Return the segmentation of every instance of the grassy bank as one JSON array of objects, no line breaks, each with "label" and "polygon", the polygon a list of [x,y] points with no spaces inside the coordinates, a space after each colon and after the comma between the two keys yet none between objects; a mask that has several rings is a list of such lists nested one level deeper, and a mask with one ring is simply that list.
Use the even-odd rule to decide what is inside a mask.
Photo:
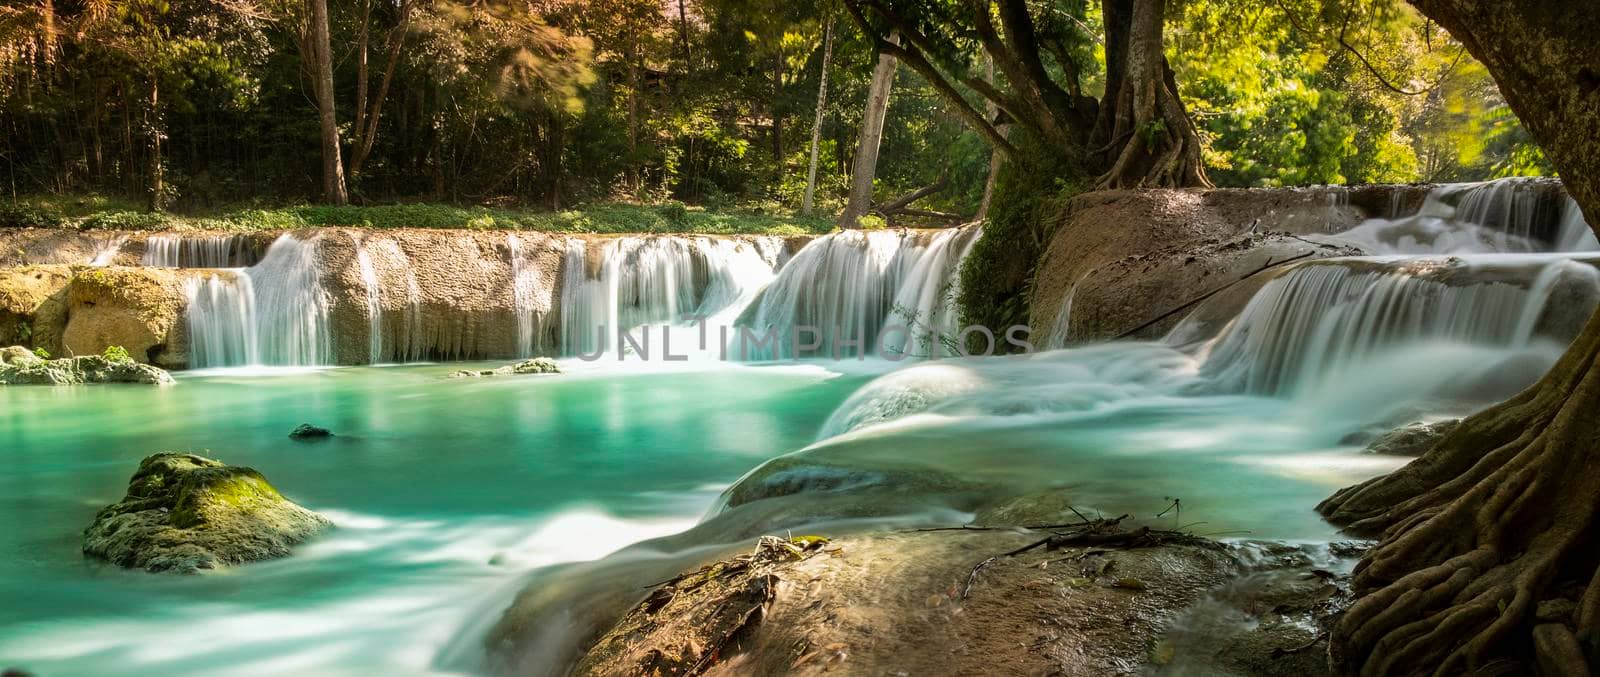
[{"label": "grassy bank", "polygon": [[335,226],[345,227],[516,230],[582,233],[665,233],[797,235],[826,233],[835,227],[832,216],[802,216],[778,210],[742,209],[714,212],[673,202],[649,205],[614,202],[596,203],[562,211],[419,204],[332,207],[328,206],[239,207],[198,213],[143,212],[130,202],[113,198],[82,196],[34,196],[0,202],[0,227],[26,227],[134,230],[217,230],[240,231]]}]

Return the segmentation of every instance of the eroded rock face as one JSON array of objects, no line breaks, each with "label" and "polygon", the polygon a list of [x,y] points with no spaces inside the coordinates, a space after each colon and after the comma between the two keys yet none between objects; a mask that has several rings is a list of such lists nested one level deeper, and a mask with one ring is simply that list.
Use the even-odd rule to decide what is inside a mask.
[{"label": "eroded rock face", "polygon": [[63,335],[63,347],[68,354],[85,355],[99,354],[109,346],[121,346],[137,359],[168,368],[184,368],[188,361],[186,310],[188,301],[183,282],[185,273],[169,269],[106,267],[79,269],[71,282],[68,293],[67,321]]},{"label": "eroded rock face", "polygon": [[15,385],[70,385],[120,383],[158,385],[168,385],[175,382],[168,372],[160,368],[127,360],[111,360],[95,355],[48,360],[38,358],[30,352],[25,356],[15,351],[21,347],[6,348],[8,357],[0,366],[0,384]]},{"label": "eroded rock face", "polygon": [[40,348],[56,353],[61,352],[61,341],[67,315],[67,288],[73,274],[71,268],[65,265],[35,265],[18,268],[0,269],[0,345],[18,344]]},{"label": "eroded rock face", "polygon": [[330,521],[283,498],[258,471],[189,454],[161,453],[145,458],[131,480],[124,500],[102,509],[84,533],[83,553],[121,566],[157,572],[190,573],[290,555],[291,548],[332,526]]},{"label": "eroded rock face", "polygon": [[[1051,334],[1068,344],[1118,338],[1158,338],[1178,323],[1192,304],[1209,295],[1240,299],[1229,307],[1236,312],[1267,277],[1257,272],[1292,261],[1363,254],[1360,250],[1322,235],[1347,229],[1370,214],[1330,199],[1328,192],[1309,189],[1219,189],[1211,190],[1129,190],[1089,192],[1069,200],[1052,226],[1054,235],[1036,271],[1029,320],[1036,346]],[[1220,297],[1207,304],[1217,308]]]}]

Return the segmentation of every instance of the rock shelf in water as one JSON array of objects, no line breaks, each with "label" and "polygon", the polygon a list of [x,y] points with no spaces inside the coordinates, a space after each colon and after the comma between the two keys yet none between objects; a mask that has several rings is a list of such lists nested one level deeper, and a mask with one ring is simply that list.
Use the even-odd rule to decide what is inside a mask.
[{"label": "rock shelf in water", "polygon": [[125,498],[101,510],[84,533],[83,553],[121,566],[157,572],[190,573],[290,555],[291,549],[333,525],[329,520],[284,498],[253,468],[228,466],[218,461],[190,454],[165,452],[146,457],[131,478]]},{"label": "rock shelf in water", "polygon": [[173,384],[174,380],[168,372],[160,368],[127,360],[112,360],[92,355],[50,360],[40,358],[26,348],[13,346],[0,350],[0,384],[13,385],[70,385],[100,383],[125,383],[159,385]]}]

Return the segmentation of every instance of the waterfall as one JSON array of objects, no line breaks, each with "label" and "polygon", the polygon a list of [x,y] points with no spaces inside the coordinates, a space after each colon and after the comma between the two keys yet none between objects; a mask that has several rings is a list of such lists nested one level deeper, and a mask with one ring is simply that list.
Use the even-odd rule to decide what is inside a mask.
[{"label": "waterfall", "polygon": [[1569,197],[1565,206],[1561,223],[1558,232],[1558,251],[1571,252],[1583,252],[1600,250],[1600,241],[1586,221],[1579,205]]},{"label": "waterfall", "polygon": [[[708,325],[728,320],[773,278],[773,265],[754,241],[713,238],[656,236],[616,238],[598,246],[594,253],[590,242],[576,238],[569,240],[564,260],[561,305],[564,350],[568,354],[589,355],[617,350],[617,329],[688,324],[693,316],[705,317]],[[689,347],[688,341],[680,341],[674,355]]]},{"label": "waterfall", "polygon": [[[1368,220],[1340,235],[1374,254],[1458,254],[1512,252],[1582,251],[1582,232],[1568,236],[1571,219],[1583,220],[1581,216],[1571,217],[1570,197],[1564,203],[1554,198],[1559,194],[1548,178],[1510,178],[1476,183],[1444,184],[1431,189],[1417,212],[1410,215]],[[1398,202],[1393,202],[1390,211],[1398,213]]]},{"label": "waterfall", "polygon": [[384,361],[383,342],[382,301],[380,295],[380,285],[375,268],[360,235],[353,233],[351,235],[355,250],[359,272],[364,284],[369,324],[369,363],[378,364]]},{"label": "waterfall", "polygon": [[95,251],[87,265],[101,267],[111,265],[128,239],[126,234],[119,234],[104,238],[96,238],[95,243]]},{"label": "waterfall", "polygon": [[305,366],[330,364],[334,353],[329,318],[329,298],[322,286],[318,269],[317,238],[302,241],[286,234],[275,240],[260,263],[251,268],[234,270],[230,276],[211,275],[191,282],[187,290],[189,294],[188,324],[190,335],[190,366],[194,368],[250,365]]},{"label": "waterfall", "polygon": [[1336,259],[1303,264],[1266,283],[1218,339],[1202,347],[1203,371],[1225,389],[1292,396],[1317,389],[1329,379],[1344,378],[1359,372],[1358,366],[1407,348],[1428,345],[1470,345],[1506,352],[1526,349],[1540,342],[1557,348],[1573,338],[1600,298],[1600,275],[1591,263],[1550,256],[1505,256],[1476,258]]},{"label": "waterfall", "polygon": [[224,268],[235,267],[245,264],[234,255],[242,238],[232,235],[196,236],[166,235],[152,235],[145,240],[145,252],[141,260],[142,265],[153,267],[186,268]]},{"label": "waterfall", "polygon": [[187,279],[186,288],[188,299],[187,321],[190,352],[190,368],[197,368],[260,364],[254,292],[250,277],[240,270],[230,275],[211,274]]},{"label": "waterfall", "polygon": [[[816,238],[788,261],[754,306],[741,316],[741,330],[728,350],[733,357],[756,359],[833,356],[850,357],[874,354],[883,328],[892,327],[885,353],[918,355],[943,354],[944,338],[952,339],[959,320],[954,304],[960,263],[978,237],[978,228],[940,231],[936,233],[849,230]],[[812,328],[817,336],[796,328]],[[819,347],[806,349],[813,342]]]},{"label": "waterfall", "polygon": [[517,323],[516,331],[517,353],[519,357],[530,357],[534,354],[536,339],[535,297],[538,284],[535,270],[527,266],[524,260],[521,240],[514,234],[508,234],[507,239],[508,252],[512,281],[513,305]]}]

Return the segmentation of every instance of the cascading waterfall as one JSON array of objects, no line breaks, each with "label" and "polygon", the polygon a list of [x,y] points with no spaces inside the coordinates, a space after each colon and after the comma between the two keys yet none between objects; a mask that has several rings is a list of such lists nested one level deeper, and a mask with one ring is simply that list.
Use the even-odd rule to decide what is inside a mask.
[{"label": "cascading waterfall", "polygon": [[240,236],[226,235],[204,236],[152,235],[145,240],[145,252],[141,260],[142,265],[153,267],[184,268],[229,268],[244,265],[235,255],[241,241]]},{"label": "cascading waterfall", "polygon": [[[848,231],[823,236],[811,242],[786,263],[776,280],[764,291],[754,307],[741,316],[741,331],[728,351],[736,357],[754,359],[833,356],[848,357],[876,354],[881,331],[896,324],[883,349],[892,354],[924,355],[946,353],[943,338],[953,335],[959,320],[954,304],[960,263],[978,237],[978,228],[942,231],[932,235],[883,231]],[[796,329],[804,327],[818,332],[817,337]]]},{"label": "cascading waterfall", "polygon": [[229,276],[211,275],[188,285],[189,299],[190,366],[195,368],[256,365],[287,366],[309,366],[331,364],[333,353],[328,297],[321,284],[318,268],[316,238],[302,241],[290,235],[279,236],[260,263],[250,268],[234,270]]},{"label": "cascading waterfall", "polygon": [[190,349],[190,367],[195,368],[260,364],[255,297],[251,278],[240,270],[229,273],[189,278],[186,283],[188,302],[187,321]]},{"label": "cascading waterfall", "polygon": [[508,252],[513,286],[513,301],[517,322],[516,333],[518,357],[530,357],[534,353],[536,327],[534,305],[535,292],[537,284],[534,271],[527,266],[524,260],[521,240],[514,234],[508,234],[507,239]]},{"label": "cascading waterfall", "polygon": [[355,249],[358,267],[365,288],[369,329],[369,363],[378,364],[384,360],[382,300],[380,294],[380,284],[375,268],[364,244],[363,238],[355,234],[351,234]]},{"label": "cascading waterfall", "polygon": [[[693,322],[691,316],[703,317],[708,325],[727,321],[773,278],[772,263],[755,241],[689,237],[620,237],[599,245],[593,268],[590,261],[591,243],[579,238],[569,239],[564,259],[561,304],[564,349],[567,354],[591,355],[631,347],[618,345],[618,331],[657,325],[682,325]],[[691,342],[682,340],[672,354],[679,354]],[[650,332],[636,334],[641,338]]]},{"label": "cascading waterfall", "polygon": [[1472,262],[1459,259],[1336,259],[1304,264],[1268,282],[1215,341],[1200,349],[1205,359],[1203,370],[1221,389],[1294,396],[1321,388],[1328,379],[1342,378],[1381,358],[1415,346],[1453,344],[1490,348],[1508,354],[1542,344],[1556,355],[1600,300],[1600,275],[1592,263],[1544,255]]},{"label": "cascading waterfall", "polygon": [[128,239],[128,234],[118,234],[105,238],[97,239],[95,243],[95,252],[88,263],[89,266],[102,267],[110,265],[119,253]]},{"label": "cascading waterfall", "polygon": [[[1553,232],[1547,225],[1558,219],[1571,219],[1572,200],[1567,197],[1564,204],[1554,198],[1558,194],[1546,178],[1510,178],[1476,183],[1443,184],[1431,190],[1416,213],[1369,220],[1341,235],[1374,254],[1456,254],[1557,251],[1576,251],[1583,238],[1575,226],[1562,225]],[[1573,233],[1573,242],[1567,242],[1569,228]],[[1396,202],[1391,205],[1391,211],[1399,212]],[[1397,201],[1402,194],[1396,190],[1394,196]]]},{"label": "cascading waterfall", "polygon": [[1569,197],[1565,206],[1561,223],[1558,232],[1557,251],[1570,252],[1600,251],[1600,242],[1587,222],[1577,202]]}]

